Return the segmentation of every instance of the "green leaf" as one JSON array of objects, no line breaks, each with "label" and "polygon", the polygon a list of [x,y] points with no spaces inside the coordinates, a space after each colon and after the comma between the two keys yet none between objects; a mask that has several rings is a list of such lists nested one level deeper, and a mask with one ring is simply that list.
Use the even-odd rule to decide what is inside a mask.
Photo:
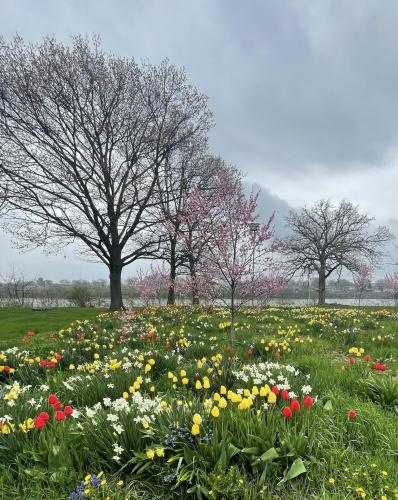
[{"label": "green leaf", "polygon": [[188,465],[189,464],[193,461],[195,454],[194,450],[191,449],[186,446],[185,445],[183,449],[185,461]]},{"label": "green leaf", "polygon": [[207,489],[199,484],[196,484],[186,491],[190,494],[196,493],[200,499],[201,497],[202,499],[201,495],[202,493],[207,496],[208,496],[209,492]]},{"label": "green leaf", "polygon": [[240,450],[241,453],[246,454],[251,454],[256,455],[260,452],[259,451],[258,447],[252,447],[248,448],[244,448]]},{"label": "green leaf", "polygon": [[229,442],[227,450],[228,452],[228,457],[230,461],[232,457],[239,453],[240,450],[236,446]]},{"label": "green leaf", "polygon": [[324,405],[324,407],[323,407],[325,411],[332,411],[333,409],[332,403],[331,400],[328,400]]},{"label": "green leaf", "polygon": [[302,474],[307,472],[304,464],[301,458],[299,456],[292,464],[290,468],[283,478],[278,484],[278,486],[283,484],[288,481]]},{"label": "green leaf", "polygon": [[271,448],[268,450],[259,457],[261,461],[265,462],[275,460],[273,459],[279,458],[279,455],[275,448]]},{"label": "green leaf", "polygon": [[216,465],[216,468],[220,468],[221,470],[225,471],[225,470],[227,466],[227,456],[225,448],[223,447],[220,454],[219,458]]}]

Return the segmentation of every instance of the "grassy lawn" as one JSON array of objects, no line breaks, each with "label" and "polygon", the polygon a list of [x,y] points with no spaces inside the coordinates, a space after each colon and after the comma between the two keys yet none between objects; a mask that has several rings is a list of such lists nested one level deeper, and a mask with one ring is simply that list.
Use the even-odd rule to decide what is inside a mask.
[{"label": "grassy lawn", "polygon": [[29,308],[0,308],[0,347],[4,348],[15,345],[20,345],[21,340],[28,331],[33,331],[37,334],[42,334],[53,331],[57,331],[68,326],[72,322],[76,320],[92,319],[104,309],[94,308],[73,308],[55,308],[45,311],[34,311]]},{"label": "grassy lawn", "polygon": [[235,340],[230,339],[228,311],[218,308],[151,307],[117,319],[107,315],[87,324],[74,325],[71,331],[56,335],[44,342],[36,335],[26,344],[17,343],[28,330],[43,333],[64,328],[77,319],[92,319],[100,310],[88,309],[57,309],[41,312],[16,309],[0,310],[0,338],[8,347],[14,344],[30,352],[0,352],[0,365],[7,365],[7,371],[0,372],[0,484],[1,498],[29,499],[50,498],[58,499],[77,498],[82,481],[91,498],[166,500],[197,498],[214,500],[381,499],[398,499],[398,315],[396,309],[333,307],[243,309],[237,318]]}]

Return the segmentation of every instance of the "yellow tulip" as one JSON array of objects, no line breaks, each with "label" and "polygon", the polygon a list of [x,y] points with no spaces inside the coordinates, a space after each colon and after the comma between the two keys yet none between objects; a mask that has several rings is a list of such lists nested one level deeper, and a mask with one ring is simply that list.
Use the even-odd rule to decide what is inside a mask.
[{"label": "yellow tulip", "polygon": [[227,400],[223,397],[222,396],[218,402],[218,406],[221,408],[226,408],[227,406]]},{"label": "yellow tulip", "polygon": [[194,424],[199,425],[203,424],[202,423],[202,419],[201,416],[197,413],[194,414],[192,419]]},{"label": "yellow tulip", "polygon": [[220,412],[218,407],[214,406],[211,411],[211,415],[216,418],[219,417]]},{"label": "yellow tulip", "polygon": [[200,433],[200,429],[199,425],[195,424],[192,425],[191,433],[193,436],[194,434],[194,436],[199,434]]}]

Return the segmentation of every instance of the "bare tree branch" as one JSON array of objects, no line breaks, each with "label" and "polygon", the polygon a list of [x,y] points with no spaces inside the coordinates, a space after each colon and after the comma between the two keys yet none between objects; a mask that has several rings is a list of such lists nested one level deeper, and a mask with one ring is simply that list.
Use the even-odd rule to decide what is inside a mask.
[{"label": "bare tree branch", "polygon": [[305,207],[299,211],[290,213],[286,220],[293,234],[283,242],[283,246],[286,259],[291,274],[307,272],[317,272],[319,279],[319,304],[325,304],[325,290],[326,280],[334,271],[346,269],[352,272],[358,271],[364,260],[370,265],[374,266],[381,255],[381,246],[393,237],[387,227],[380,227],[373,231],[369,228],[373,219],[366,214],[360,214],[358,208],[348,201],[342,201],[336,207],[328,200],[320,200],[311,207]]},{"label": "bare tree branch", "polygon": [[153,226],[158,223],[155,208],[159,202],[158,179],[163,176],[167,158],[188,142],[206,135],[212,121],[207,105],[207,99],[187,83],[184,72],[172,66],[166,60],[158,66],[146,64],[138,65],[134,61],[108,55],[103,52],[98,39],[90,41],[81,37],[74,37],[70,47],[48,37],[39,45],[27,45],[18,36],[10,45],[0,40],[0,178],[7,186],[7,211],[4,224],[20,241],[31,246],[52,245],[56,247],[74,241],[81,243],[83,252],[87,252],[107,265],[110,271],[112,308],[121,307],[121,271],[124,266],[143,256],[149,256],[159,245],[158,239],[153,239]]}]

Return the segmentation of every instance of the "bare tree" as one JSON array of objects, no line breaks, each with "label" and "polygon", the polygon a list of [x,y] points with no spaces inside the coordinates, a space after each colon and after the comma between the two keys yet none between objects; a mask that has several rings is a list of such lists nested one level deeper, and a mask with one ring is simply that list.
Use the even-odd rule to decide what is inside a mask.
[{"label": "bare tree", "polygon": [[345,269],[356,272],[364,261],[371,265],[375,265],[377,260],[381,256],[381,245],[392,238],[390,231],[385,227],[380,227],[373,231],[369,228],[373,219],[366,214],[360,214],[358,208],[348,201],[342,201],[336,207],[329,201],[322,200],[317,202],[311,207],[306,207],[298,211],[292,211],[286,219],[292,233],[284,242],[284,251],[291,274],[307,272],[316,272],[318,276],[318,304],[322,306],[325,302],[326,279],[335,271]]},{"label": "bare tree", "polygon": [[18,37],[10,44],[0,41],[0,176],[8,182],[8,211],[4,226],[23,242],[33,246],[50,245],[57,248],[75,240],[83,251],[106,264],[109,270],[112,309],[122,308],[121,273],[124,267],[137,259],[150,256],[159,245],[151,229],[158,222],[156,208],[159,202],[158,180],[171,153],[186,143],[206,134],[213,121],[207,107],[207,99],[187,83],[184,72],[172,66],[166,61],[159,66],[153,66],[105,54],[98,41],[74,37],[70,48],[50,37],[37,45],[27,45]]},{"label": "bare tree", "polygon": [[5,177],[0,174],[0,215],[5,209],[9,191],[8,188],[8,182],[7,184]]},{"label": "bare tree", "polygon": [[9,272],[0,276],[0,281],[3,285],[5,303],[10,306],[24,307],[28,299],[30,299],[30,292],[34,287],[34,281],[27,279],[22,273],[18,273],[13,266]]}]

